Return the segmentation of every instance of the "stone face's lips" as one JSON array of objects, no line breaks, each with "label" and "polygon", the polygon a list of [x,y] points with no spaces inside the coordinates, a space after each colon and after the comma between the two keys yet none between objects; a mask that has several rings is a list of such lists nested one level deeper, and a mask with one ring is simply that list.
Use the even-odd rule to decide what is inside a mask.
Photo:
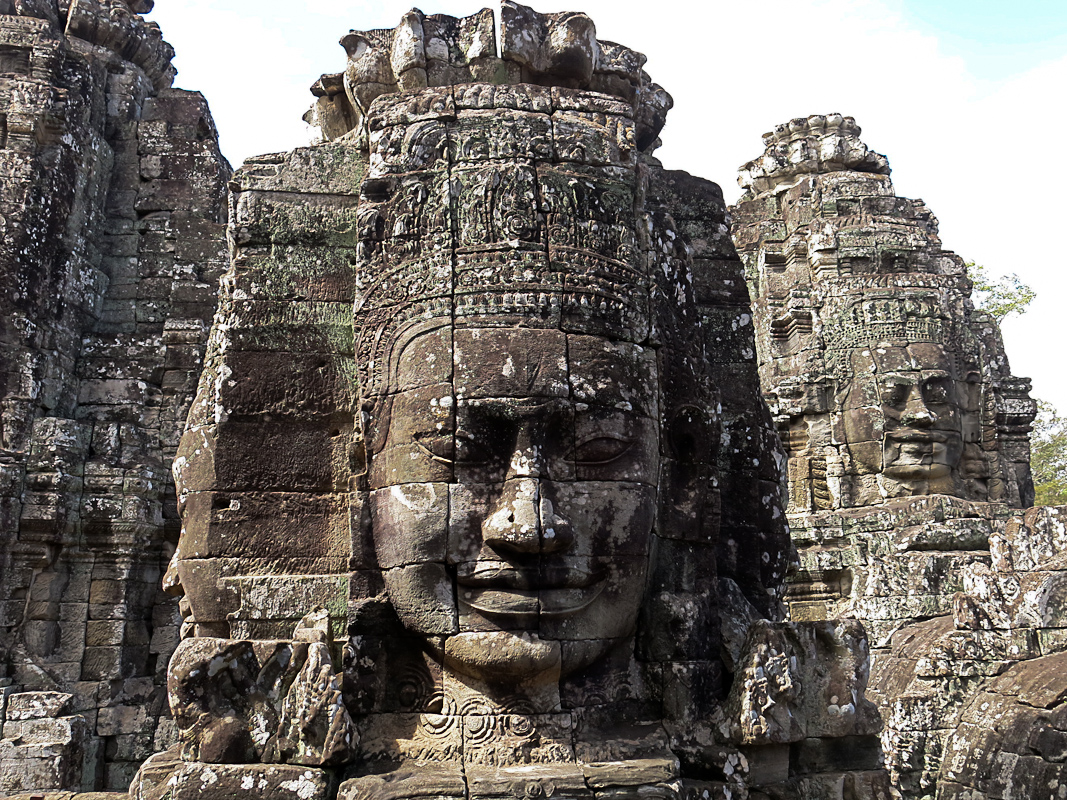
[{"label": "stone face's lips", "polygon": [[570,589],[581,589],[589,587],[601,581],[604,576],[603,572],[592,573],[581,569],[558,565],[527,568],[519,568],[494,562],[488,563],[476,562],[472,564],[462,565],[457,569],[457,584],[467,587],[521,590]]},{"label": "stone face's lips", "polygon": [[464,603],[482,614],[491,615],[537,615],[539,608],[538,591],[513,590],[477,589],[467,588],[460,591],[460,598]]},{"label": "stone face's lips", "polygon": [[933,430],[926,430],[910,428],[890,430],[885,433],[886,438],[903,442],[916,443],[945,443],[954,438],[960,438],[958,433]]},{"label": "stone face's lips", "polygon": [[492,616],[538,615],[552,617],[563,617],[577,613],[592,604],[604,590],[606,584],[602,581],[588,587],[577,589],[558,588],[554,589],[528,590],[484,589],[464,588],[460,593],[461,600],[468,606],[485,615]]},{"label": "stone face's lips", "polygon": [[485,564],[477,563],[460,567],[457,579],[460,601],[484,615],[536,615],[558,617],[576,613],[589,606],[603,591],[606,585],[604,572],[591,573],[584,570],[563,566],[557,566],[525,569],[493,563]]}]

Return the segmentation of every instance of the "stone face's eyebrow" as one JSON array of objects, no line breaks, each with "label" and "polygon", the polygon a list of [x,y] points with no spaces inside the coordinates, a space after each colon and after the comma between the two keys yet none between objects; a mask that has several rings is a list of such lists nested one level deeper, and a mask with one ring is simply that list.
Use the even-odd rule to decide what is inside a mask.
[{"label": "stone face's eyebrow", "polygon": [[505,397],[501,398],[489,398],[461,399],[456,402],[459,409],[465,408],[496,411],[503,416],[516,417],[543,416],[555,413],[570,411],[573,407],[572,403],[568,400],[563,398],[541,398],[537,397],[523,398]]},{"label": "stone face's eyebrow", "polygon": [[880,373],[877,378],[884,383],[893,383],[896,385],[912,385],[917,383],[921,379],[919,372],[906,372],[902,373]]}]

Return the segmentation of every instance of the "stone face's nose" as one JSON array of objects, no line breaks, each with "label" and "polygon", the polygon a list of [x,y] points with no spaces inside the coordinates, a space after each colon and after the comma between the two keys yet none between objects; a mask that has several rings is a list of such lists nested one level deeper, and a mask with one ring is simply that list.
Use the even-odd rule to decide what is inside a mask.
[{"label": "stone face's nose", "polygon": [[926,404],[922,394],[921,387],[915,385],[910,392],[904,410],[901,415],[901,423],[916,427],[929,427],[934,421],[935,417]]},{"label": "stone face's nose", "polygon": [[559,553],[569,549],[574,540],[570,522],[558,515],[551,500],[544,494],[542,481],[537,478],[519,477],[506,480],[494,509],[482,525],[482,537],[484,543],[498,552],[525,555]]},{"label": "stone face's nose", "polygon": [[172,596],[183,596],[185,593],[181,580],[178,568],[178,562],[180,558],[180,551],[176,550],[170,560],[162,582],[162,587],[165,593]]},{"label": "stone face's nose", "polygon": [[508,552],[533,555],[541,552],[540,482],[537,478],[523,477],[506,480],[494,510],[482,525],[483,542],[497,550]]}]

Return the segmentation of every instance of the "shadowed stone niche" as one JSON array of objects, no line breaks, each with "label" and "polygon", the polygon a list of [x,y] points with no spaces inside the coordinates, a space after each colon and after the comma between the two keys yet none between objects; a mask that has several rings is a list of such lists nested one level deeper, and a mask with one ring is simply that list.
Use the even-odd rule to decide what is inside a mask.
[{"label": "shadowed stone niche", "polygon": [[169,666],[170,701],[182,734],[180,748],[149,760],[130,792],[137,798],[235,796],[323,798],[717,798],[888,798],[872,705],[863,696],[869,665],[865,634],[854,622],[782,623],[783,576],[793,556],[779,490],[784,459],[758,385],[747,291],[716,184],[662,168],[651,154],[672,101],[642,70],[644,56],[596,38],[592,20],[579,13],[544,15],[505,1],[498,38],[490,11],[463,19],[410,12],[396,29],[345,35],[348,69],[317,82],[314,114],[328,142],[250,161],[233,177],[231,200],[232,255],[197,396],[175,465],[184,528],[166,585],[183,596],[183,640]]}]

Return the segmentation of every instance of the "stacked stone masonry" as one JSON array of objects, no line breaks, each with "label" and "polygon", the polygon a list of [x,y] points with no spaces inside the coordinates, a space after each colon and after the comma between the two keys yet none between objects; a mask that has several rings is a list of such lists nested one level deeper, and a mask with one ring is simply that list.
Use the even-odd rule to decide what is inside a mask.
[{"label": "stacked stone masonry", "polygon": [[179,525],[170,466],[197,382],[220,275],[225,267],[225,191],[230,168],[221,155],[207,105],[199,94],[172,89],[171,51],[156,26],[140,17],[152,3],[85,0],[5,0],[0,3],[0,230],[0,306],[0,693],[0,794],[33,789],[124,789],[143,760],[176,736],[166,708],[165,668],[180,635],[177,600],[161,594],[161,577],[178,536]]},{"label": "stacked stone masonry", "polygon": [[644,70],[644,55],[598,38],[584,13],[541,14],[511,2],[463,19],[411,11],[396,28],[345,34],[346,68],[318,79],[308,120],[322,131],[322,144],[249,160],[232,180],[203,97],[173,89],[172,51],[145,15],[151,0],[0,0],[0,125],[3,388],[0,416],[0,793],[94,800],[128,789],[133,800],[205,797],[324,798],[684,797],[688,799],[1060,798],[1064,775],[1066,509],[1030,508],[1028,381],[1012,377],[995,322],[974,309],[963,260],[942,248],[930,209],[894,194],[887,159],[864,146],[854,119],[834,114],[795,120],[765,136],[766,153],[741,169],[745,195],[729,216],[718,185],[662,167],[653,155],[673,100]]}]

